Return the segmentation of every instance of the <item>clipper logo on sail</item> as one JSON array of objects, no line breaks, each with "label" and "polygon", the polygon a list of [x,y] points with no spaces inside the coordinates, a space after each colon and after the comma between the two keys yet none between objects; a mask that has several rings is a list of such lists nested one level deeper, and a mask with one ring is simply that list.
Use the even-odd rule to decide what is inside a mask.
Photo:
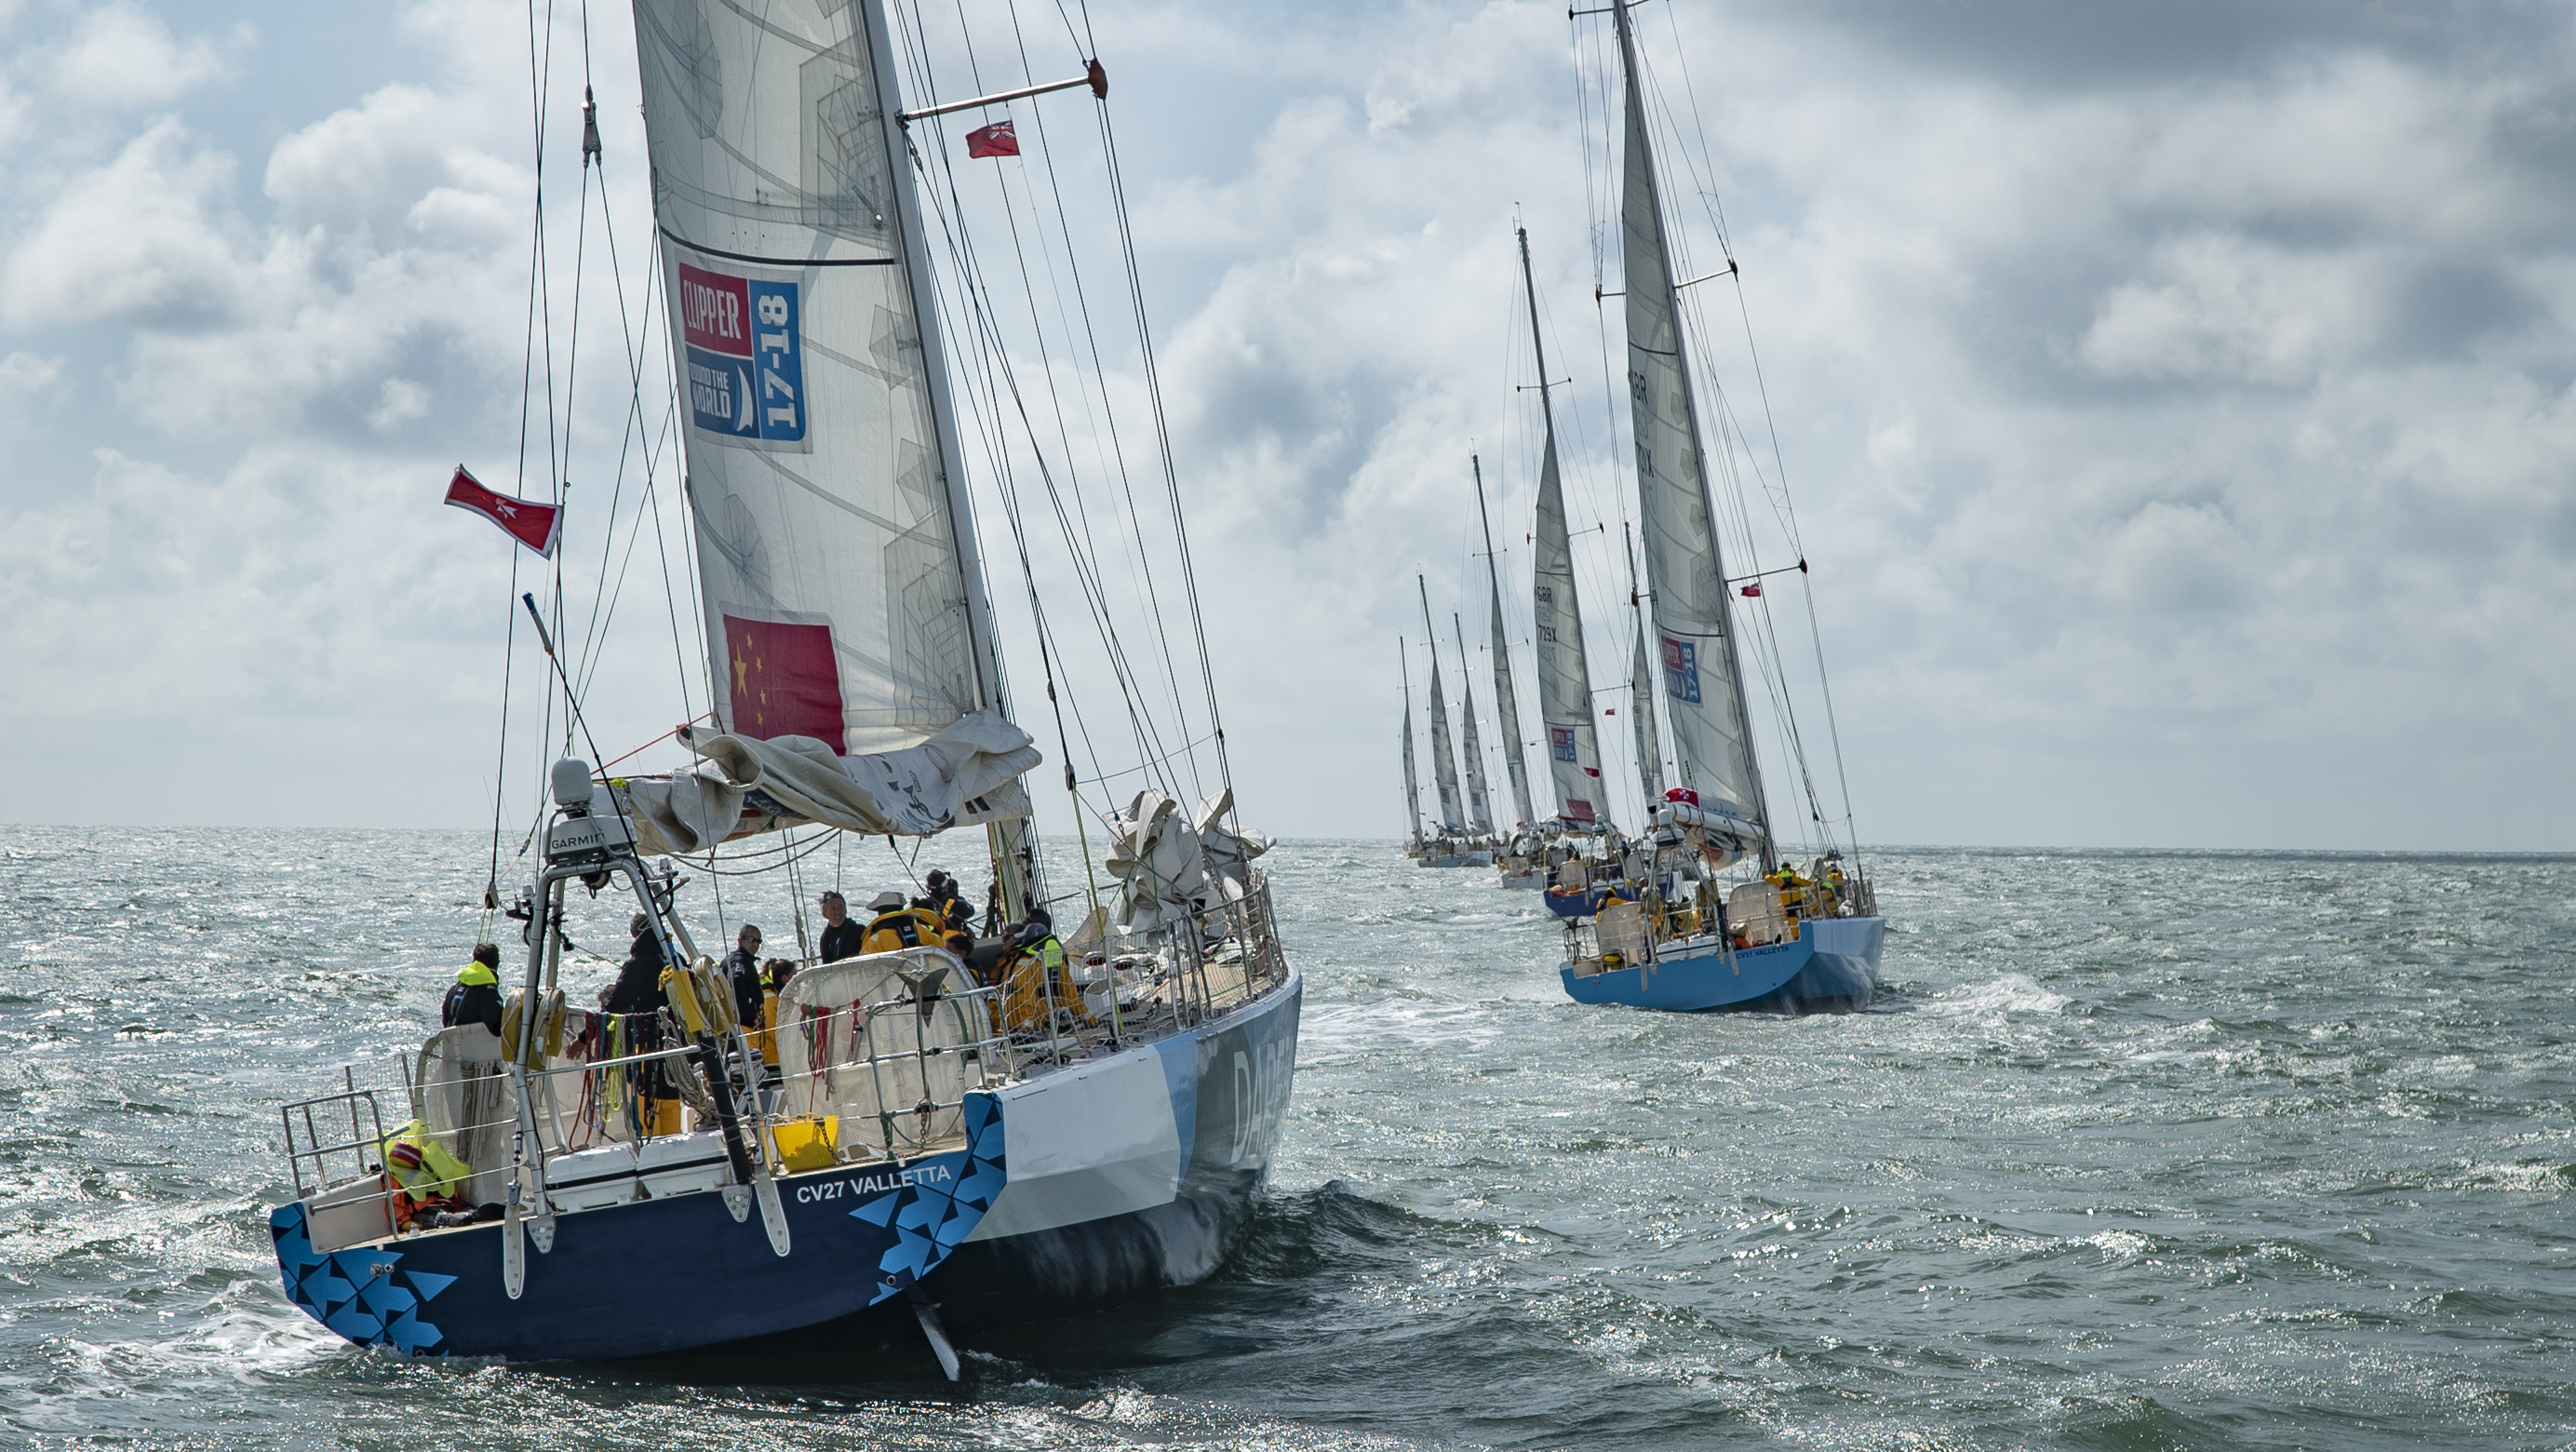
[{"label": "clipper logo on sail", "polygon": [[1571,763],[1577,761],[1577,749],[1574,731],[1570,728],[1548,727],[1552,755],[1555,760]]},{"label": "clipper logo on sail", "polygon": [[697,428],[728,438],[798,444],[806,438],[806,413],[801,364],[801,322],[798,285],[716,273],[681,264],[676,305],[683,325],[692,420]]},{"label": "clipper logo on sail", "polygon": [[1700,677],[1696,657],[1696,645],[1667,635],[1659,636],[1668,695],[1671,700],[1695,704],[1701,701]]}]

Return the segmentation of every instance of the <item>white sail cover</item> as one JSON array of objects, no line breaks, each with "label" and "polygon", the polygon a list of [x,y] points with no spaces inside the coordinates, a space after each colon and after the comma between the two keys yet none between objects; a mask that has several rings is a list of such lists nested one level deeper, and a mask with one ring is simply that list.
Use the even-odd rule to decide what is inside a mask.
[{"label": "white sail cover", "polygon": [[1571,822],[1605,822],[1599,752],[1592,710],[1587,658],[1551,425],[1543,452],[1535,522],[1534,639],[1542,719],[1548,743],[1548,760],[1560,815]]},{"label": "white sail cover", "polygon": [[1131,933],[1141,934],[1191,918],[1210,893],[1206,859],[1191,818],[1181,813],[1179,802],[1159,791],[1141,790],[1115,824],[1104,864],[1108,872],[1122,881],[1121,903],[1115,919]]},{"label": "white sail cover", "polygon": [[1273,844],[1266,834],[1247,828],[1226,825],[1236,806],[1230,787],[1204,799],[1196,810],[1193,823],[1205,862],[1207,876],[1227,899],[1242,897],[1252,886],[1251,860],[1267,852]]},{"label": "white sail cover", "polygon": [[[1476,713],[1472,693],[1472,675],[1467,675],[1462,681],[1462,708],[1463,716],[1462,747],[1466,792],[1466,824],[1472,832],[1480,836],[1492,834],[1489,787],[1485,773]],[[1467,663],[1462,658],[1462,671]]]},{"label": "white sail cover", "polygon": [[840,756],[819,739],[789,735],[765,740],[721,733],[689,732],[684,738],[702,760],[666,779],[638,778],[626,782],[619,796],[636,828],[637,845],[647,855],[704,851],[736,832],[747,807],[789,820],[819,823],[872,835],[929,835],[950,826],[1026,815],[1029,806],[1019,775],[1038,764],[1041,756],[1024,732],[996,712],[975,712],[921,745],[892,752]]},{"label": "white sail cover", "polygon": [[1494,663],[1498,729],[1502,734],[1504,759],[1518,824],[1527,824],[1533,820],[1516,692],[1498,582],[1489,548],[1489,584],[1491,611],[1489,635]]},{"label": "white sail cover", "polygon": [[902,142],[880,93],[864,7],[840,0],[635,0],[656,219],[662,235],[717,726],[743,742],[816,741],[866,779],[858,758],[920,747],[999,699],[975,606],[965,509],[944,462],[931,373],[895,196]]},{"label": "white sail cover", "polygon": [[1623,193],[1623,262],[1631,413],[1640,487],[1640,522],[1678,784],[1695,792],[1703,809],[1762,823],[1759,787],[1746,734],[1741,675],[1727,616],[1727,590],[1709,503],[1663,225],[1626,11],[1613,7],[1628,71]]},{"label": "white sail cover", "polygon": [[1460,785],[1449,732],[1448,719],[1435,642],[1431,649],[1430,721],[1435,785],[1440,805],[1440,823],[1444,831],[1464,830],[1465,821],[1460,809]]},{"label": "white sail cover", "polygon": [[1642,626],[1636,635],[1631,669],[1629,701],[1641,782],[1649,817],[1663,794],[1660,736],[1655,717],[1652,671]]}]

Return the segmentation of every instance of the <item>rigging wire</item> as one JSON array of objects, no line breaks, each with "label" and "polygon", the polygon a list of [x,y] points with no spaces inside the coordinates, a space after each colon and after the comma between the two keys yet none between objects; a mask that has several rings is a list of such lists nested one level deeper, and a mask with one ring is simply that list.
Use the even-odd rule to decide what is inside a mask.
[{"label": "rigging wire", "polygon": [[[993,430],[1001,415],[1001,393],[1007,391],[1038,468],[1106,652],[1120,685],[1132,727],[1142,751],[1160,757],[1157,727],[1140,706],[1139,679],[1129,661],[1109,605],[1108,592],[1096,560],[1085,551],[1052,471],[1048,468],[998,324],[971,239],[963,230],[963,207],[944,145],[937,149],[948,184],[945,206],[938,187],[927,192],[956,268],[956,291],[962,295],[972,327],[966,333],[976,350],[991,415],[980,423],[988,435],[988,451],[994,454],[997,483],[1006,495],[1006,509],[1017,510],[1010,500],[1018,488],[1008,464],[1008,450]],[[929,91],[926,53],[906,47],[924,90]],[[926,171],[928,165],[917,148],[913,151],[916,168]]]}]

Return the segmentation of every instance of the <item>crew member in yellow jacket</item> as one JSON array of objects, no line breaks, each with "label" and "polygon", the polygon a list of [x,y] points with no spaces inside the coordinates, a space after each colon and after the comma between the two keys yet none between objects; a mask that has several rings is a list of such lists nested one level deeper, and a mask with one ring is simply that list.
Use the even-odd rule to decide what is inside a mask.
[{"label": "crew member in yellow jacket", "polygon": [[863,952],[872,954],[940,944],[948,930],[939,913],[933,910],[908,906],[902,893],[890,890],[878,895],[871,903],[872,916],[863,940]]},{"label": "crew member in yellow jacket", "polygon": [[1052,1010],[1070,1010],[1076,1021],[1089,1022],[1091,1017],[1068,973],[1066,952],[1047,921],[1040,919],[1029,922],[1019,934],[1017,951],[1003,975],[1003,1024],[1007,1031],[1045,1027]]}]

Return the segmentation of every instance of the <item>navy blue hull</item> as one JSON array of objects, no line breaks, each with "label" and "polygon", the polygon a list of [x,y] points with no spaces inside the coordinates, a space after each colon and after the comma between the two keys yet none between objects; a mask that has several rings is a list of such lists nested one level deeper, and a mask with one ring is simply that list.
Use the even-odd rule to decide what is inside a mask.
[{"label": "navy blue hull", "polygon": [[1596,888],[1580,893],[1549,889],[1542,893],[1543,900],[1549,911],[1560,918],[1576,918],[1596,915],[1609,892],[1608,888]]},{"label": "navy blue hull", "polygon": [[1794,1013],[1849,1011],[1867,1007],[1875,992],[1875,971],[1884,939],[1884,920],[1879,918],[1824,919],[1803,924],[1799,940],[1727,954],[1715,947],[1601,974],[1578,975],[1567,965],[1559,972],[1568,995],[1583,1003],[1612,1004],[1674,1012],[1763,1011]]},{"label": "navy blue hull", "polygon": [[989,1095],[968,1099],[970,1148],[892,1166],[858,1167],[779,1182],[794,1254],[775,1256],[757,1210],[738,1224],[718,1193],[700,1192],[558,1217],[551,1254],[527,1247],[523,1296],[513,1301],[502,1287],[502,1227],[490,1224],[325,1253],[311,1250],[301,1201],[274,1210],[270,1226],[289,1297],[328,1328],[355,1342],[414,1353],[537,1359],[612,1359],[664,1352],[832,1320],[893,1297],[937,1266],[974,1227],[1003,1183],[999,1126]]},{"label": "navy blue hull", "polygon": [[[413,1354],[487,1356],[513,1360],[604,1360],[659,1355],[902,1311],[915,1284],[961,1326],[979,1326],[1094,1309],[1211,1274],[1251,1215],[1288,1102],[1303,986],[1293,976],[1285,988],[1221,1020],[1098,1063],[1087,1092],[1077,1069],[966,1098],[967,1148],[895,1165],[853,1166],[778,1180],[792,1244],[789,1256],[776,1256],[756,1208],[739,1223],[712,1189],[558,1215],[550,1254],[527,1245],[522,1296],[504,1292],[501,1226],[484,1224],[323,1253],[312,1250],[302,1201],[273,1211],[271,1231],[289,1299],[347,1340]],[[1160,1199],[1116,1214],[1076,1209],[1101,1192],[1097,1173],[1063,1166],[1067,1105],[1079,1125],[1085,1093],[1111,1082],[1150,1082],[1162,1151]],[[1031,1175],[1015,1184],[1005,1159],[1006,1130],[1014,1113],[1028,1117]],[[1111,1183],[1133,1186],[1156,1160],[1131,1156],[1107,1167]],[[1008,1222],[1046,1227],[972,1239],[990,1213],[995,1231]]]}]

